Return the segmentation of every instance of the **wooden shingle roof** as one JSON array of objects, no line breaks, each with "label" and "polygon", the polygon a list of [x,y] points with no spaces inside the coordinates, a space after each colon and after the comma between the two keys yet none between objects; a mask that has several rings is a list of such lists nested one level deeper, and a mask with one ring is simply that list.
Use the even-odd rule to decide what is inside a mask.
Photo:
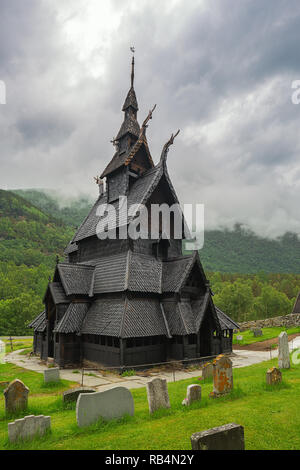
[{"label": "wooden shingle roof", "polygon": [[70,333],[76,333],[80,332],[83,321],[87,313],[90,304],[87,302],[78,302],[74,303],[71,303],[66,311],[64,315],[54,330],[54,332],[67,334]]}]

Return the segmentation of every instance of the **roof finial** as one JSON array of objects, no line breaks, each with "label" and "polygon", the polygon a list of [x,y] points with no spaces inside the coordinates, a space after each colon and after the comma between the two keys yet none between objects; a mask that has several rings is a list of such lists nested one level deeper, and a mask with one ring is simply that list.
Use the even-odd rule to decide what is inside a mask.
[{"label": "roof finial", "polygon": [[131,88],[133,88],[134,82],[134,68],[135,62],[134,57],[135,49],[132,45],[132,47],[130,47],[130,49],[133,54],[132,58],[132,62],[131,79]]},{"label": "roof finial", "polygon": [[141,127],[139,138],[143,135],[145,135],[146,129],[148,127],[148,123],[151,118],[152,120],[152,115],[156,107],[156,103],[152,109],[153,110],[149,110],[149,112]]},{"label": "roof finial", "polygon": [[179,133],[180,131],[179,129],[175,134],[174,136],[173,132],[170,138],[164,146],[161,155],[161,162],[165,164],[166,162],[167,156],[169,149],[169,148],[174,142],[174,140]]}]

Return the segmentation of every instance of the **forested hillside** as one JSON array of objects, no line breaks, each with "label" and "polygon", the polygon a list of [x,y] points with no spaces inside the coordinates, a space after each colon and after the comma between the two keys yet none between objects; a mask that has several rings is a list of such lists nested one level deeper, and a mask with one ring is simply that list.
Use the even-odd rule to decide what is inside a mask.
[{"label": "forested hillside", "polygon": [[205,237],[204,248],[199,252],[205,269],[212,271],[220,271],[230,273],[255,273],[262,271],[269,273],[296,273],[300,274],[300,240],[296,234],[292,233],[287,233],[281,237],[273,240],[258,236],[250,230],[246,230],[237,224],[233,230],[217,230],[205,232]]},{"label": "forested hillside", "polygon": [[43,211],[49,214],[58,220],[62,221],[64,224],[76,227],[80,225],[90,209],[94,202],[87,197],[79,197],[75,199],[59,203],[57,196],[54,195],[54,191],[48,191],[29,189],[27,190],[14,190],[13,192],[21,196],[34,205],[38,207]]},{"label": "forested hillside", "polygon": [[73,229],[50,216],[31,204],[21,197],[8,191],[0,190],[0,335],[9,334],[22,334],[26,332],[24,325],[43,309],[42,299],[49,277],[53,272],[57,255],[63,256],[63,250],[73,235]]}]

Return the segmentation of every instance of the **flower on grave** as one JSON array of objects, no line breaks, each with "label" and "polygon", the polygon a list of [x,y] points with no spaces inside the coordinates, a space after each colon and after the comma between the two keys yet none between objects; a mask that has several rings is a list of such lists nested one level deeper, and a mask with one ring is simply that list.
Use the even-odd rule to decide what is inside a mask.
[{"label": "flower on grave", "polygon": [[184,398],[183,402],[182,400],[182,405],[187,405],[188,403],[188,399],[186,398]]}]

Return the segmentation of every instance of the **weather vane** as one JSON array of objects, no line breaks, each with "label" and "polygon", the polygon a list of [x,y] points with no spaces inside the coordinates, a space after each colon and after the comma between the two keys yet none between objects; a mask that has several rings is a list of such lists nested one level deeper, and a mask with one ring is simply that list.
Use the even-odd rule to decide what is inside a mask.
[{"label": "weather vane", "polygon": [[131,46],[130,49],[133,54],[135,53],[135,47],[133,46]]}]

